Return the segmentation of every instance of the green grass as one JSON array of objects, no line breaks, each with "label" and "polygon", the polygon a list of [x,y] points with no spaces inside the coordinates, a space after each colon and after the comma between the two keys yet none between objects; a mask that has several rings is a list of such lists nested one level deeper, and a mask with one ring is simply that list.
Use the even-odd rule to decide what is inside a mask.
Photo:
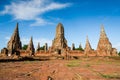
[{"label": "green grass", "polygon": [[68,68],[69,67],[76,67],[80,66],[80,61],[78,60],[73,60],[67,63]]},{"label": "green grass", "polygon": [[91,65],[90,64],[86,64],[86,67],[91,67]]},{"label": "green grass", "polygon": [[120,75],[109,74],[105,74],[99,73],[103,78],[112,79],[120,79]]}]

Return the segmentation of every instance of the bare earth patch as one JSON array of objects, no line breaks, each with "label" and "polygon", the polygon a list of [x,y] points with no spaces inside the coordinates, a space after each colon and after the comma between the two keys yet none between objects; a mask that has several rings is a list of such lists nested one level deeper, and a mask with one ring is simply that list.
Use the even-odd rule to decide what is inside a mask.
[{"label": "bare earth patch", "polygon": [[94,58],[90,57],[92,58],[81,58],[78,60],[56,60],[38,61],[27,61],[9,62],[0,62],[0,80],[120,80],[120,59],[106,58]]}]

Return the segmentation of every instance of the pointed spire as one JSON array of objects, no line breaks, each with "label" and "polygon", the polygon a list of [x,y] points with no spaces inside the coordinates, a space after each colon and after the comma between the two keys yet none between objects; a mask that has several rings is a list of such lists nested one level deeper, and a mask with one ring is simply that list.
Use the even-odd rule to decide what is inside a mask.
[{"label": "pointed spire", "polygon": [[82,46],[80,42],[79,48],[82,48]]},{"label": "pointed spire", "polygon": [[38,41],[37,51],[41,50],[40,49],[40,43]]},{"label": "pointed spire", "polygon": [[31,51],[30,55],[34,55],[34,51],[35,51],[33,42],[33,38],[31,37],[27,50],[27,51]]},{"label": "pointed spire", "polygon": [[87,34],[86,39],[86,43],[89,43],[88,36]]},{"label": "pointed spire", "polygon": [[46,42],[45,45],[44,50],[47,51],[48,49],[48,44]]},{"label": "pointed spire", "polygon": [[28,46],[31,50],[33,46],[34,48],[33,42],[33,38],[31,36],[30,41]]},{"label": "pointed spire", "polygon": [[31,42],[32,44],[32,37],[30,37],[29,45]]},{"label": "pointed spire", "polygon": [[86,36],[86,42],[85,51],[93,50],[92,49],[90,43],[89,44],[88,36]]},{"label": "pointed spire", "polygon": [[17,21],[16,28],[15,30],[18,31],[18,27],[19,23]]},{"label": "pointed spire", "polygon": [[7,49],[12,51],[13,50],[20,50],[22,47],[19,35],[18,22],[17,24],[13,34],[12,35],[10,40],[7,45]]},{"label": "pointed spire", "polygon": [[111,52],[112,48],[112,45],[109,40],[105,32],[104,27],[102,24],[101,28],[100,37],[97,47],[97,55],[104,55],[104,56],[109,54],[110,56],[110,54],[112,51]]},{"label": "pointed spire", "polygon": [[19,25],[17,21],[16,27],[12,36],[19,35],[19,31],[18,27]]},{"label": "pointed spire", "polygon": [[72,50],[75,50],[75,45],[76,44],[72,43]]},{"label": "pointed spire", "polygon": [[17,22],[16,26],[16,30],[18,30],[18,27],[19,23]]},{"label": "pointed spire", "polygon": [[56,38],[63,36],[62,37],[64,36],[64,28],[62,24],[63,23],[58,23],[56,30]]},{"label": "pointed spire", "polygon": [[100,38],[107,38],[107,36],[104,29],[104,25],[102,23],[101,28]]}]

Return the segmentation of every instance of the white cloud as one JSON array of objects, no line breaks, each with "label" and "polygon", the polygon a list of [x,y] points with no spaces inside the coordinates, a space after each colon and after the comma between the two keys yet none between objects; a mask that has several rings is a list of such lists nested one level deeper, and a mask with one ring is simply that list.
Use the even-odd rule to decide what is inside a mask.
[{"label": "white cloud", "polygon": [[43,25],[41,26],[48,24],[55,24],[53,23],[48,21],[41,18],[37,18],[34,20],[37,20],[33,23],[29,25],[32,26],[40,26]]},{"label": "white cloud", "polygon": [[[43,23],[41,24],[46,24],[47,22],[43,19],[38,16],[41,16],[39,15],[43,14],[49,11],[60,9],[68,7],[72,4],[68,3],[60,3],[54,2],[51,0],[29,0],[25,1],[27,0],[23,1],[25,0],[21,0],[19,1],[13,2],[9,5],[4,6],[5,9],[4,10],[0,12],[0,14],[8,14],[13,16],[15,20],[34,20],[38,22],[36,22],[32,25],[37,25]],[[37,21],[38,18],[39,17],[39,21],[38,19]]]}]

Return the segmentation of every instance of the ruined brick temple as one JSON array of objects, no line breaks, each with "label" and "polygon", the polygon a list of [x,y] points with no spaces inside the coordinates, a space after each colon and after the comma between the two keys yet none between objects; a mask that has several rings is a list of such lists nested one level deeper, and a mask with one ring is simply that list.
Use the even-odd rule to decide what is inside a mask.
[{"label": "ruined brick temple", "polygon": [[53,56],[54,55],[63,55],[64,56],[67,52],[69,49],[67,44],[67,40],[65,39],[64,32],[64,28],[62,24],[60,22],[57,26],[56,30],[56,34],[54,39],[52,43],[52,45],[50,49],[50,50]]},{"label": "ruined brick temple", "polygon": [[112,47],[112,45],[107,36],[105,32],[103,24],[101,27],[100,38],[98,43],[97,48],[96,50],[93,50],[91,46],[87,35],[86,39],[86,43],[85,48],[81,50],[82,46],[80,44],[79,49],[75,49],[75,45],[73,42],[72,47],[70,47],[68,46],[67,41],[64,35],[64,28],[63,24],[59,23],[56,28],[56,32],[55,37],[52,42],[52,44],[49,48],[46,42],[43,48],[45,49],[40,49],[40,43],[38,43],[38,47],[37,48],[35,52],[35,50],[33,42],[33,38],[31,37],[30,41],[26,50],[24,50],[22,49],[22,45],[20,39],[18,25],[19,27],[18,22],[15,29],[15,30],[13,34],[8,42],[7,47],[2,49],[0,55],[5,56],[20,56],[24,57],[29,56],[38,56],[38,57],[42,56],[47,57],[51,57],[57,59],[57,58],[62,57],[64,59],[76,57],[87,56],[118,56],[117,51],[117,49]]}]

